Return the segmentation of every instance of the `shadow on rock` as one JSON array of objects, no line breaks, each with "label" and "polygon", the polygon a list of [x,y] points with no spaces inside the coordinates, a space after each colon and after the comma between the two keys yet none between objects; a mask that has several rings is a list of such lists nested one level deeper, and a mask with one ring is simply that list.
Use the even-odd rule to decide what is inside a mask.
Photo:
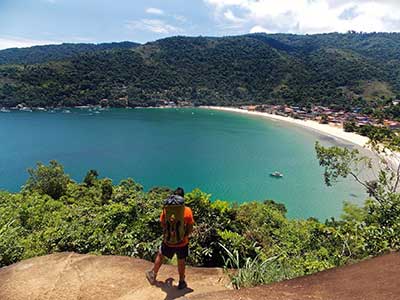
[{"label": "shadow on rock", "polygon": [[164,292],[166,293],[166,298],[163,300],[172,300],[176,299],[181,298],[182,300],[187,298],[184,297],[185,295],[193,292],[193,289],[192,289],[188,287],[184,289],[180,290],[178,290],[176,286],[173,286],[173,282],[174,280],[173,278],[169,278],[165,280],[165,282],[160,281],[156,281],[155,286],[159,288]]}]

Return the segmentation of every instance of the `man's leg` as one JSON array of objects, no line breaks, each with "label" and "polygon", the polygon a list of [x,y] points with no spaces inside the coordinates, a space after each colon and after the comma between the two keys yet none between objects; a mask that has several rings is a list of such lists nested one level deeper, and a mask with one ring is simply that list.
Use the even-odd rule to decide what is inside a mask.
[{"label": "man's leg", "polygon": [[160,268],[163,262],[164,257],[161,252],[161,249],[157,254],[154,265],[152,269],[145,272],[148,280],[151,284],[155,284],[157,275]]},{"label": "man's leg", "polygon": [[161,252],[160,250],[157,254],[153,268],[154,274],[155,272],[155,277],[156,277],[161,266],[163,262],[164,258],[164,257]]},{"label": "man's leg", "polygon": [[178,289],[185,289],[187,286],[187,284],[185,280],[185,258],[181,258],[183,259],[178,259],[178,264],[179,280]]},{"label": "man's leg", "polygon": [[178,266],[179,278],[179,282],[178,289],[183,289],[187,287],[187,285],[185,279],[185,262],[186,256],[187,258],[189,254],[189,250],[188,245],[185,246],[179,249],[178,253],[177,251],[178,259]]},{"label": "man's leg", "polygon": [[185,279],[185,258],[181,259],[178,259],[178,269],[179,277],[179,281],[184,281]]}]

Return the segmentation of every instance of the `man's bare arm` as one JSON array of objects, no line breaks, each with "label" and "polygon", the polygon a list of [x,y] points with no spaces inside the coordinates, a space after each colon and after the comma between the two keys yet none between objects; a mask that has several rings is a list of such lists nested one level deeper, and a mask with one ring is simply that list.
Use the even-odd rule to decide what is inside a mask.
[{"label": "man's bare arm", "polygon": [[193,224],[188,224],[186,225],[185,236],[188,236],[189,237],[193,231]]}]

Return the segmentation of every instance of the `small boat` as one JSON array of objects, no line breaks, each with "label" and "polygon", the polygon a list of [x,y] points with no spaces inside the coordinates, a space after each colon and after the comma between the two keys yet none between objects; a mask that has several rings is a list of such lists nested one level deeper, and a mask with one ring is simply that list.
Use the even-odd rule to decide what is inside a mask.
[{"label": "small boat", "polygon": [[1,112],[7,113],[11,111],[7,109],[3,107],[3,108],[0,109],[0,113]]},{"label": "small boat", "polygon": [[283,174],[277,171],[273,171],[275,172],[270,173],[270,176],[278,178],[282,178],[283,176]]}]

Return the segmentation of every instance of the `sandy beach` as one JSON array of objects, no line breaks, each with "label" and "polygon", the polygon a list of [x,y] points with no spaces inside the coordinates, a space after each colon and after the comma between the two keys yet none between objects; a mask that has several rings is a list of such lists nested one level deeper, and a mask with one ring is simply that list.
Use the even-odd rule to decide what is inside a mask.
[{"label": "sandy beach", "polygon": [[365,147],[369,139],[366,137],[359,135],[355,133],[345,132],[342,128],[331,125],[325,124],[321,124],[316,121],[310,120],[301,120],[267,113],[263,112],[249,111],[243,109],[230,107],[210,106],[202,106],[202,108],[216,110],[233,112],[264,117],[270,119],[281,121],[308,128],[309,129],[317,131],[323,134],[355,144],[361,147]]}]

